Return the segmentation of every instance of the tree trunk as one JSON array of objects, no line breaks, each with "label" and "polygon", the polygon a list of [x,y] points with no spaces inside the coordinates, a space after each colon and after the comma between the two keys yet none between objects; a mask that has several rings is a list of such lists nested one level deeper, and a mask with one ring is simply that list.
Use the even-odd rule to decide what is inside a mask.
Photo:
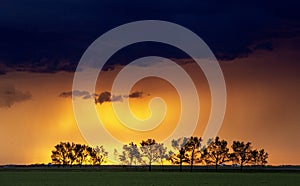
[{"label": "tree trunk", "polygon": [[180,172],[182,172],[182,158],[180,158]]},{"label": "tree trunk", "polygon": [[191,167],[190,171],[192,172],[193,171],[193,167],[194,157],[194,149],[192,152],[191,163]]},{"label": "tree trunk", "polygon": [[218,163],[215,163],[215,169],[217,173],[218,170]]},{"label": "tree trunk", "polygon": [[243,169],[243,163],[241,163],[240,170],[242,173]]}]

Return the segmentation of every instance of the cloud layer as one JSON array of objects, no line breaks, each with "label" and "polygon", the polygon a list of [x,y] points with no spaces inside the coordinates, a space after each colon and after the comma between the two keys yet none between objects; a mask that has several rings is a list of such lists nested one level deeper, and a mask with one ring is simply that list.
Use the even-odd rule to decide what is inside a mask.
[{"label": "cloud layer", "polygon": [[[111,92],[107,91],[102,92],[99,94],[92,94],[87,91],[83,91],[76,90],[72,91],[69,91],[63,92],[59,94],[59,97],[64,98],[72,98],[74,99],[79,98],[84,99],[88,99],[92,98],[95,99],[95,104],[99,103],[100,105],[106,102],[122,102],[123,100],[123,98],[142,98],[144,95],[145,94],[141,91],[135,91],[128,95],[112,95]],[[149,94],[148,94],[146,95],[151,95]]]},{"label": "cloud layer", "polygon": [[128,95],[112,95],[110,92],[106,91],[101,93],[95,98],[95,104],[100,103],[100,105],[105,102],[122,102],[123,100],[123,98],[142,98],[144,94],[142,91],[135,91]]},{"label": "cloud layer", "polygon": [[[300,13],[298,9],[300,3],[296,1],[272,2],[272,3],[255,0],[251,1],[212,1],[208,0],[198,1],[191,0],[181,1],[132,1],[128,2],[115,0],[103,1],[92,0],[88,3],[77,1],[68,2],[63,0],[58,2],[49,0],[40,1],[34,0],[28,0],[26,4],[16,0],[3,0],[0,12],[0,75],[10,71],[25,71],[47,73],[62,71],[74,72],[81,56],[90,44],[98,37],[107,31],[119,25],[137,20],[154,19],[174,22],[190,29],[202,38],[212,50],[218,59],[226,61],[246,57],[256,50],[273,50],[273,39],[291,38],[300,36]],[[125,64],[132,59],[132,55],[141,53],[151,55],[155,54],[172,58],[181,58],[181,54],[165,47],[150,47],[144,46],[127,50],[128,55],[110,61],[104,70],[112,70],[115,64]],[[99,19],[103,16],[107,19]]]},{"label": "cloud layer", "polygon": [[59,96],[59,97],[66,98],[71,98],[73,96],[74,98],[79,97],[83,99],[88,99],[92,97],[92,95],[87,91],[83,91],[76,90],[72,91],[62,92]]},{"label": "cloud layer", "polygon": [[15,104],[19,102],[24,102],[22,101],[30,100],[32,97],[30,93],[28,92],[23,92],[19,90],[18,90],[12,85],[0,85],[0,107],[9,108],[13,106]]}]

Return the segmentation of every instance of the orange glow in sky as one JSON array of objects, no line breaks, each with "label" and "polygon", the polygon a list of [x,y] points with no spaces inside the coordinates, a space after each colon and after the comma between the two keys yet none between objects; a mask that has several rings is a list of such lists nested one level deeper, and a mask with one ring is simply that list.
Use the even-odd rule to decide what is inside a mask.
[{"label": "orange glow in sky", "polygon": [[[247,59],[238,63],[220,64],[224,73],[228,93],[227,108],[223,124],[219,133],[220,137],[228,140],[229,144],[234,140],[252,141],[254,147],[263,148],[270,153],[269,164],[300,164],[300,151],[297,147],[300,139],[298,134],[300,117],[298,113],[300,109],[300,104],[297,98],[300,92],[300,88],[296,82],[297,76],[289,69],[288,73],[284,71],[285,66],[278,61],[277,65],[282,65],[283,73],[279,74],[275,69],[270,69],[267,75],[263,69],[257,69],[257,65],[262,61]],[[30,91],[32,96],[30,100],[18,103],[9,108],[0,108],[0,148],[3,149],[0,154],[0,164],[17,164],[46,163],[50,162],[51,151],[56,144],[62,141],[71,141],[77,143],[86,143],[76,123],[72,107],[72,99],[59,97],[60,93],[72,90],[73,73],[40,74],[36,73],[12,72],[0,77],[0,82],[16,85],[20,91]],[[167,82],[158,78],[147,78],[140,81],[133,87],[131,91],[142,91],[146,94],[141,98],[130,99],[130,106],[135,116],[144,119],[150,116],[148,105],[151,99],[157,96],[163,98],[167,106],[167,111],[165,119],[157,128],[143,133],[130,130],[122,125],[113,113],[112,104],[107,102],[95,106],[106,129],[117,139],[126,143],[133,141],[137,142],[147,138],[154,138],[159,141],[167,136],[176,126],[181,111],[179,97],[174,87]],[[210,111],[210,93],[205,78],[190,63],[184,66],[194,80],[199,79],[197,88],[201,105],[200,118],[194,135],[201,136],[206,125]],[[105,82],[103,87],[97,87],[97,92],[109,90],[114,77],[118,70],[101,73],[102,83]],[[114,144],[104,147],[113,155]],[[270,56],[269,60],[275,60]],[[189,103],[193,105],[193,100]],[[251,74],[255,71],[256,75]]]}]

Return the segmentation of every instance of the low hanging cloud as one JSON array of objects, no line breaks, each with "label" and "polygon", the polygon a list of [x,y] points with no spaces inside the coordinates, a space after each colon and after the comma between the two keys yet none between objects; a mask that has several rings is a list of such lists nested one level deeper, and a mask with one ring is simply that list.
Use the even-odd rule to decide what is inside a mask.
[{"label": "low hanging cloud", "polygon": [[18,90],[12,85],[0,85],[0,109],[1,107],[5,108],[9,108],[11,107],[16,103],[26,101],[31,99],[32,97],[30,93],[31,92],[23,92],[19,90]]},{"label": "low hanging cloud", "polygon": [[95,104],[100,103],[100,105],[105,102],[122,102],[123,100],[123,98],[139,98],[143,97],[143,92],[141,91],[136,91],[128,95],[112,95],[110,92],[106,91],[104,92],[102,92],[99,96],[95,98]]},{"label": "low hanging cloud", "polygon": [[136,91],[132,93],[127,96],[126,94],[124,97],[135,98],[142,98],[143,96],[143,92],[141,91]]},{"label": "low hanging cloud", "polygon": [[120,95],[113,95],[111,99],[112,102],[119,102],[117,101],[122,102],[123,101],[123,97]]},{"label": "low hanging cloud", "polygon": [[66,98],[73,98],[71,97],[75,98],[78,97],[83,99],[87,99],[92,98],[92,95],[87,91],[73,90],[75,91],[62,92],[59,96],[59,97]]},{"label": "low hanging cloud", "polygon": [[99,93],[101,94],[96,98],[95,97],[95,101],[96,105],[98,103],[100,103],[100,105],[105,102],[111,102],[112,101],[111,97],[111,93],[106,91],[106,92]]},{"label": "low hanging cloud", "polygon": [[101,92],[100,94],[94,93],[96,94],[92,94],[87,91],[83,91],[76,90],[72,91],[69,91],[63,92],[59,94],[59,97],[64,98],[75,98],[88,99],[92,98],[95,99],[95,104],[99,103],[100,105],[104,103],[105,102],[122,102],[124,98],[142,98],[144,94],[142,91],[135,91],[128,95],[113,95],[111,92],[107,91]]},{"label": "low hanging cloud", "polygon": [[101,93],[95,98],[95,103],[98,104],[96,103],[100,103],[100,105],[105,102],[122,102],[123,100],[123,96],[121,95],[112,95],[111,92],[106,91]]}]

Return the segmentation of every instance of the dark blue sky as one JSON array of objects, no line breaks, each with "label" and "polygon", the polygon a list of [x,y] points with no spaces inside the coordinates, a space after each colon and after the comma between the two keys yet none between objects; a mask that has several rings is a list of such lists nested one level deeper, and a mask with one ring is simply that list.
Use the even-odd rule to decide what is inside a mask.
[{"label": "dark blue sky", "polygon": [[[179,1],[174,0],[154,1],[142,1],[90,0],[86,1],[72,0],[0,0],[0,72],[4,73],[11,70],[20,70],[42,72],[74,71],[81,56],[88,46],[98,37],[105,32],[115,27],[128,22],[149,19],[155,19],[169,21],[185,26],[197,34],[208,44],[219,60],[226,61],[249,56],[254,50],[265,50],[272,51],[274,47],[272,41],[276,39],[294,38],[300,35],[300,3],[296,1],[247,1],[235,1],[193,0]],[[143,55],[155,54],[175,58],[185,57],[170,47],[162,46],[157,47],[154,43],[132,47],[128,50]],[[117,58],[110,63],[123,63]]]}]

